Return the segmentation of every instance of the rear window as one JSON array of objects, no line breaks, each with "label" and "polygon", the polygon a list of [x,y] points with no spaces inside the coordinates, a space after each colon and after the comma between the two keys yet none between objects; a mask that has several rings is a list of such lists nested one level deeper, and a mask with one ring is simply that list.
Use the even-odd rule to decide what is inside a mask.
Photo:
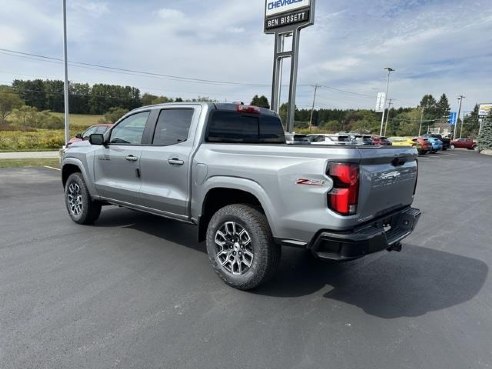
[{"label": "rear window", "polygon": [[212,113],[209,122],[206,140],[208,142],[237,143],[285,143],[285,138],[283,128],[279,118],[275,116],[263,115],[242,114],[232,111],[216,111]]}]

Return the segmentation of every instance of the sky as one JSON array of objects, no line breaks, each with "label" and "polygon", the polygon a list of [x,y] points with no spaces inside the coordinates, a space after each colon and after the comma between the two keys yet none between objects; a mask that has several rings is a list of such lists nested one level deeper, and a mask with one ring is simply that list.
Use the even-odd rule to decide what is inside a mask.
[{"label": "sky", "polygon": [[[396,70],[390,75],[389,96],[397,107],[417,106],[424,94],[431,94],[438,99],[445,92],[450,102],[452,111],[457,111],[458,95],[464,95],[463,111],[471,111],[476,103],[492,103],[492,5],[491,1],[453,0],[317,0],[315,24],[301,31],[296,106],[309,109],[313,103],[314,85],[322,85],[317,91],[316,108],[346,109],[375,108],[377,93],[386,89],[386,66]],[[185,98],[207,97],[220,101],[243,101],[247,104],[255,94],[271,97],[274,37],[263,33],[265,0],[143,0],[67,0],[69,78],[72,82],[129,85],[138,87],[142,93]],[[63,79],[63,23],[62,0],[19,0],[3,2],[0,11],[0,84],[9,84],[15,79]],[[287,88],[283,88],[282,102],[287,101]],[[86,64],[106,66],[120,70],[95,67]],[[49,58],[34,57],[25,54],[33,54]],[[288,76],[284,73],[284,84]]]}]

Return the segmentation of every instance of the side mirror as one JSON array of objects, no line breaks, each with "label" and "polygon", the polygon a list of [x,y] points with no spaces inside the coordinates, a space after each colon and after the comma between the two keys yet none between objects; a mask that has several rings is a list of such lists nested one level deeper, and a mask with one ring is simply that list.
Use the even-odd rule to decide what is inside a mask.
[{"label": "side mirror", "polygon": [[91,145],[104,145],[105,141],[104,140],[104,135],[102,134],[91,134],[89,137],[89,141]]},{"label": "side mirror", "polygon": [[83,137],[81,133],[77,133],[75,137],[79,139],[83,139]]}]

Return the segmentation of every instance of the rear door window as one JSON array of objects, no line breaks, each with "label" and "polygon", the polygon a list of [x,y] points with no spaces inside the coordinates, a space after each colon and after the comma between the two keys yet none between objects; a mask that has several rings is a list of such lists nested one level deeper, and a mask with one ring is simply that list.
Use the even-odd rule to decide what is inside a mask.
[{"label": "rear door window", "polygon": [[185,142],[188,138],[189,131],[192,119],[194,113],[194,109],[188,108],[178,108],[174,109],[165,109],[161,110],[155,129],[152,144],[160,146],[167,146],[177,144],[181,142]]}]

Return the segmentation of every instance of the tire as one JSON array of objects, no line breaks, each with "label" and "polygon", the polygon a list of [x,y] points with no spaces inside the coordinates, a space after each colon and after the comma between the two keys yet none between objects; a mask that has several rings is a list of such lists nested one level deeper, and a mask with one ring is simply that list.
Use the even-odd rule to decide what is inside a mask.
[{"label": "tire", "polygon": [[275,244],[266,216],[258,210],[248,205],[240,204],[232,204],[219,209],[212,217],[208,225],[206,237],[207,252],[211,263],[215,271],[226,284],[241,290],[247,290],[255,288],[269,280],[274,274],[280,261],[281,249],[279,245]]},{"label": "tire", "polygon": [[455,149],[455,146],[454,145],[450,145],[450,149],[453,150]]},{"label": "tire", "polygon": [[101,203],[92,200],[86,186],[81,173],[76,172],[69,176],[65,185],[65,202],[69,215],[74,222],[80,224],[92,224],[99,218],[101,211]]}]

